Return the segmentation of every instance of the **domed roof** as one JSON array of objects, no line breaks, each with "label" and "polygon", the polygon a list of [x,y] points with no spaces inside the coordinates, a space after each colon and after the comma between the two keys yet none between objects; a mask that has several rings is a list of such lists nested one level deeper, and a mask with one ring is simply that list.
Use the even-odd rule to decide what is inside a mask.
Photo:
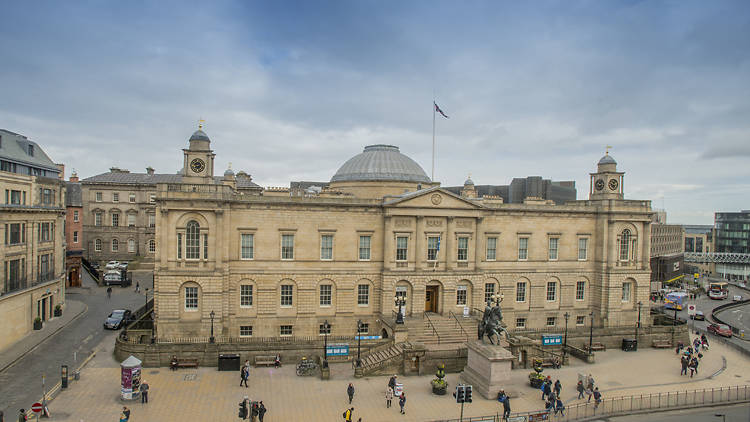
[{"label": "domed roof", "polygon": [[230,168],[228,168],[224,173],[224,177],[234,177],[234,173],[232,169]]},{"label": "domed roof", "polygon": [[363,152],[353,157],[343,164],[332,178],[330,182],[351,181],[381,181],[386,180],[423,183],[431,183],[423,169],[413,160],[400,152],[397,146],[383,144],[366,146]]},{"label": "domed roof", "polygon": [[189,140],[191,141],[195,140],[204,141],[210,141],[210,140],[206,133],[199,129],[194,132],[191,136]]},{"label": "domed roof", "polygon": [[599,165],[608,164],[617,164],[615,160],[608,154],[606,154],[606,155],[602,157],[598,163]]},{"label": "domed roof", "polygon": [[464,183],[465,186],[469,186],[467,185],[473,186],[474,184],[474,183],[470,176],[468,177]]}]

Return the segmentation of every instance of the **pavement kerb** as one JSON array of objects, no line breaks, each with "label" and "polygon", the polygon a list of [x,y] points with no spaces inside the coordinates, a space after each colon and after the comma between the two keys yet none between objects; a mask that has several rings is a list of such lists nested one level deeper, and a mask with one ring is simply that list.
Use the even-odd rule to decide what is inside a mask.
[{"label": "pavement kerb", "polygon": [[631,410],[626,412],[619,412],[615,414],[609,414],[605,416],[597,415],[593,415],[590,417],[585,417],[580,419],[576,419],[577,422],[596,421],[600,421],[609,420],[609,418],[630,415],[634,415],[658,413],[677,411],[700,408],[708,408],[721,407],[729,405],[734,405],[744,403],[750,403],[750,400],[741,400],[739,401],[729,402],[725,403],[705,404],[683,405],[677,408],[657,408],[634,411]]},{"label": "pavement kerb", "polygon": [[69,321],[51,332],[46,337],[42,339],[36,344],[9,363],[4,367],[0,369],[0,374],[6,370],[14,365],[21,359],[38,348],[38,347],[49,339],[57,333],[68,326],[79,318],[88,311],[88,305],[84,303],[83,309]]},{"label": "pavement kerb", "polygon": [[[48,398],[46,404],[54,400],[61,388],[62,380],[60,380],[53,386],[45,394],[38,402],[44,404],[46,399]],[[96,351],[92,351],[92,353],[77,367],[76,371],[80,372],[96,355]],[[27,418],[36,415],[33,411],[29,410],[26,413]]]}]

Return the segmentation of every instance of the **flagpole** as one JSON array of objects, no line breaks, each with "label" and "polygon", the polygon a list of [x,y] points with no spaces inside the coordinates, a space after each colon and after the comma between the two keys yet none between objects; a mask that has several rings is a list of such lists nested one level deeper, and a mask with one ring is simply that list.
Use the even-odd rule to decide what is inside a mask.
[{"label": "flagpole", "polygon": [[435,115],[436,111],[435,100],[433,99],[433,120],[432,153],[432,170],[431,179],[434,184],[434,180],[435,158]]}]

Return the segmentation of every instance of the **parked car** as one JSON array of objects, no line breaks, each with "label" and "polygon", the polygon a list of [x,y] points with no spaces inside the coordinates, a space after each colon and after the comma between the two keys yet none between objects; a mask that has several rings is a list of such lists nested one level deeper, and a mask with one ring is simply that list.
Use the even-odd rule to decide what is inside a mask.
[{"label": "parked car", "polygon": [[732,332],[731,328],[727,325],[723,324],[712,324],[708,326],[707,330],[712,333],[722,336],[727,337],[732,337]]},{"label": "parked car", "polygon": [[121,262],[119,266],[119,269],[126,270],[128,269],[128,263],[126,262]]},{"label": "parked car", "polygon": [[106,264],[105,268],[108,270],[119,269],[120,267],[120,262],[118,261],[110,261]]},{"label": "parked car", "polygon": [[104,329],[112,329],[116,330],[127,324],[131,320],[132,312],[129,310],[114,310],[108,317],[104,323]]},{"label": "parked car", "polygon": [[122,283],[122,279],[121,272],[118,270],[111,270],[104,274],[104,281],[107,286],[115,284],[120,284]]},{"label": "parked car", "polygon": [[742,301],[743,299],[741,295],[734,295],[733,297],[733,301]]},{"label": "parked car", "polygon": [[704,320],[705,322],[705,316],[703,312],[701,311],[696,311],[692,316],[691,314],[691,319],[698,320]]}]

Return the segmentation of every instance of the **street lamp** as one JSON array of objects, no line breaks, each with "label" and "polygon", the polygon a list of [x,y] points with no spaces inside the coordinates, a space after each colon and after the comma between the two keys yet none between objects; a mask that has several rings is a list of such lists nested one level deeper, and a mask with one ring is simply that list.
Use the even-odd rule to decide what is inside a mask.
[{"label": "street lamp", "polygon": [[357,320],[357,338],[358,342],[357,355],[356,367],[361,367],[360,351],[361,343],[361,334],[362,324],[363,324],[361,320]]},{"label": "street lamp", "polygon": [[563,354],[563,364],[565,361],[567,345],[567,340],[568,324],[569,316],[570,316],[568,312],[567,312],[562,316],[564,316],[565,322],[565,333],[564,337]]},{"label": "street lamp", "polygon": [[593,316],[594,318],[594,313],[592,310],[589,315],[591,319],[590,328],[590,332],[589,351],[589,355],[593,354],[592,353],[593,335],[593,327],[594,323]]},{"label": "street lamp", "polygon": [[635,339],[637,344],[639,329],[640,329],[641,321],[641,312],[642,302],[640,301],[637,303],[638,307],[638,318],[636,326],[635,335]]},{"label": "street lamp", "polygon": [[324,332],[324,355],[323,366],[324,368],[328,367],[327,356],[327,336],[330,329],[330,325],[326,319],[323,324]]},{"label": "street lamp", "polygon": [[406,305],[405,304],[405,301],[403,295],[399,294],[399,292],[398,291],[394,297],[395,301],[395,305],[398,306],[398,313],[396,319],[396,324],[404,324],[404,322],[402,310],[402,306]]},{"label": "street lamp", "polygon": [[211,332],[209,340],[210,343],[214,343],[215,342],[214,333],[214,324],[215,312],[212,310],[209,315],[211,320]]}]

